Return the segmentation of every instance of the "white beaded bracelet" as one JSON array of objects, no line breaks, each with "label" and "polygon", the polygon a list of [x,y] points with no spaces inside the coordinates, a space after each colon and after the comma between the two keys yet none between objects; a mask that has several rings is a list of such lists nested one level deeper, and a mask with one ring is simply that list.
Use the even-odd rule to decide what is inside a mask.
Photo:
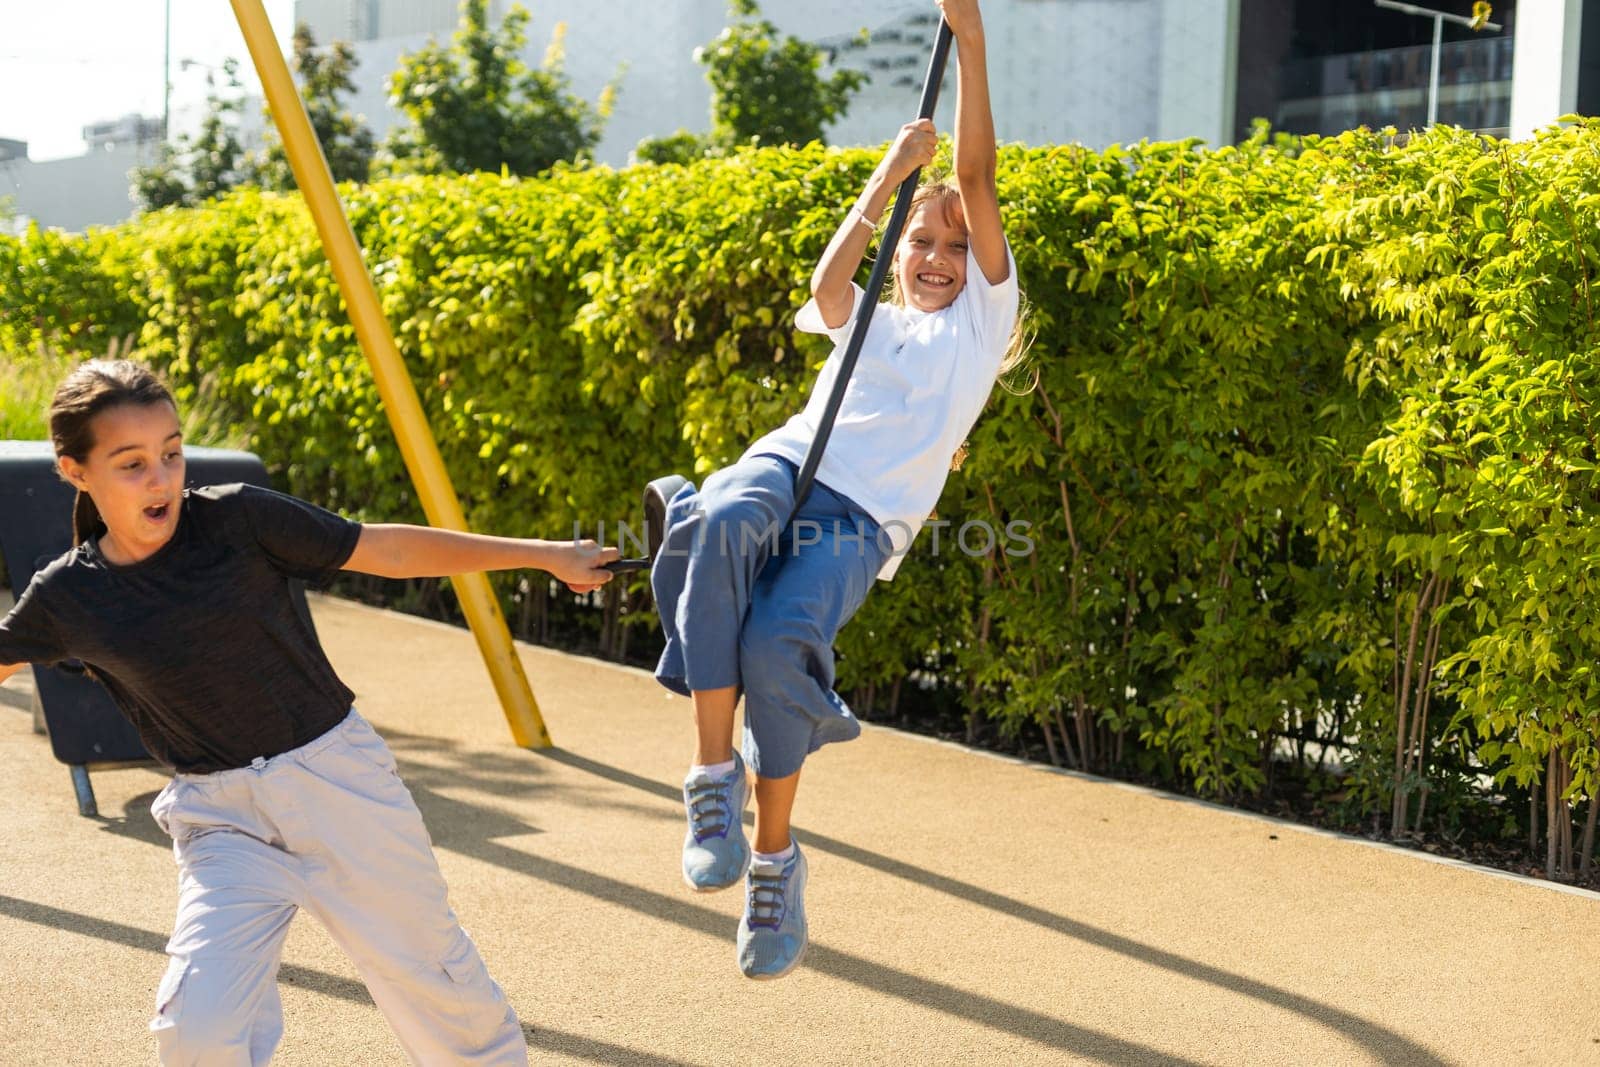
[{"label": "white beaded bracelet", "polygon": [[876,231],[876,225],[866,214],[858,203],[853,203],[849,210],[849,214],[868,229],[872,231]]}]

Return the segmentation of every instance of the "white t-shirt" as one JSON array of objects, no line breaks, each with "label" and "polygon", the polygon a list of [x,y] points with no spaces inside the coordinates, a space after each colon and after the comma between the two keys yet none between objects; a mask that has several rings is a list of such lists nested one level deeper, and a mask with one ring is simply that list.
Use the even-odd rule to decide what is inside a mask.
[{"label": "white t-shirt", "polygon": [[[815,478],[861,505],[884,530],[894,548],[877,577],[891,579],[915,536],[936,505],[948,475],[950,461],[982,411],[996,379],[1018,313],[1019,293],[1015,263],[1007,249],[1008,279],[991,286],[968,249],[966,283],[950,306],[932,313],[882,303],[876,309]],[[798,330],[829,335],[836,346],[817,378],[805,409],[746,449],[745,456],[773,453],[801,466],[835,382],[864,290],[853,284],[852,309],[841,328],[827,328],[813,299],[795,317]]]}]

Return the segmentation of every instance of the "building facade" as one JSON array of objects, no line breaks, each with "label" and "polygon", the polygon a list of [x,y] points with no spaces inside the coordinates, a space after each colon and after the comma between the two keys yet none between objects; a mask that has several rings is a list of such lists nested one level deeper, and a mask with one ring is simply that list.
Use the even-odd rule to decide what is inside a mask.
[{"label": "building facade", "polygon": [[[1232,137],[1233,46],[1239,0],[987,0],[984,7],[997,135],[1004,141],[1101,144],[1194,135],[1216,144]],[[532,15],[526,61],[540,63],[556,24],[564,25],[566,66],[575,94],[592,101],[613,78],[621,81],[616,106],[596,155],[601,162],[623,166],[641,139],[709,128],[710,91],[694,53],[729,23],[727,0],[672,0],[650,5],[631,0],[527,0]],[[914,115],[937,15],[931,0],[765,0],[762,13],[783,31],[828,47],[836,63],[864,71],[872,80],[852,101],[848,116],[827,134],[831,143],[882,143]],[[299,0],[295,16],[310,26],[317,41],[351,40],[360,59],[354,107],[380,135],[400,118],[387,105],[385,82],[402,54],[422,47],[431,37],[447,42],[459,19],[458,0]],[[936,119],[947,127],[953,114],[953,77]],[[509,2],[492,0],[491,13],[502,16]],[[871,43],[851,47],[864,29]]]},{"label": "building facade", "polygon": [[[1191,138],[1222,145],[1246,136],[1257,117],[1290,132],[1333,133],[1359,125],[1411,129],[1426,124],[1434,53],[1432,19],[1378,8],[1372,0],[984,0],[994,114],[999,139],[1035,144],[1080,143],[1099,148],[1113,143]],[[620,91],[596,154],[600,163],[625,166],[640,140],[709,128],[710,90],[694,54],[729,22],[727,0],[523,0],[532,13],[525,61],[540,64],[559,24],[572,90],[592,102],[614,80]],[[1600,114],[1600,0],[1496,0],[1493,31],[1444,25],[1438,57],[1438,121],[1520,139],[1570,113]],[[932,0],[764,0],[763,11],[782,31],[824,46],[835,64],[865,71],[871,79],[827,138],[835,144],[882,144],[914,113],[935,25]],[[450,37],[459,21],[459,0],[298,0],[294,12],[322,44],[350,40],[359,59],[353,107],[380,138],[401,118],[387,103],[387,81],[403,54]],[[0,195],[12,194],[20,213],[68,229],[128,217],[125,175],[114,183],[103,175],[127,152],[119,141],[111,154],[93,152],[74,167],[12,159],[0,163]],[[953,79],[948,79],[935,122],[948,130],[953,114]],[[1417,5],[1466,15],[1471,0],[1414,0]],[[512,0],[490,0],[491,15],[502,18]],[[60,192],[90,176],[81,197]],[[259,107],[251,105],[246,117],[258,124]]]},{"label": "building facade", "polygon": [[78,231],[94,226],[114,224],[132,217],[138,209],[131,192],[130,170],[149,165],[157,159],[158,141],[105,141],[81,156],[41,161],[27,159],[25,144],[14,158],[0,158],[0,197],[7,198],[19,231],[34,221],[47,228]]}]

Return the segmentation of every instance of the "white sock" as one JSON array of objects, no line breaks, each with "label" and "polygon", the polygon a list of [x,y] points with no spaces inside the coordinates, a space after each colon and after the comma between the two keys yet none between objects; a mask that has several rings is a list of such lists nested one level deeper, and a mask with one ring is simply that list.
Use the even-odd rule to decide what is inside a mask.
[{"label": "white sock", "polygon": [[691,777],[700,774],[705,774],[714,779],[724,776],[733,770],[736,764],[733,758],[719,763],[708,765],[695,764],[691,766],[689,773]]},{"label": "white sock", "polygon": [[793,854],[796,848],[791,838],[790,844],[782,850],[775,853],[753,852],[753,863],[768,865],[783,865]]}]

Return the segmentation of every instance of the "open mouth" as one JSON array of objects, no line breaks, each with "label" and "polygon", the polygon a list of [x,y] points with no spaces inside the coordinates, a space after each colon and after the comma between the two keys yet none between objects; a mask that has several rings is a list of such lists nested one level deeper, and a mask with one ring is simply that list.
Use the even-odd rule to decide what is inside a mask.
[{"label": "open mouth", "polygon": [[153,522],[161,522],[165,521],[169,514],[171,509],[170,504],[163,504],[149,506],[143,509],[146,518]]},{"label": "open mouth", "polygon": [[948,275],[933,273],[918,273],[916,276],[919,283],[932,288],[942,288],[952,284],[954,279]]}]

